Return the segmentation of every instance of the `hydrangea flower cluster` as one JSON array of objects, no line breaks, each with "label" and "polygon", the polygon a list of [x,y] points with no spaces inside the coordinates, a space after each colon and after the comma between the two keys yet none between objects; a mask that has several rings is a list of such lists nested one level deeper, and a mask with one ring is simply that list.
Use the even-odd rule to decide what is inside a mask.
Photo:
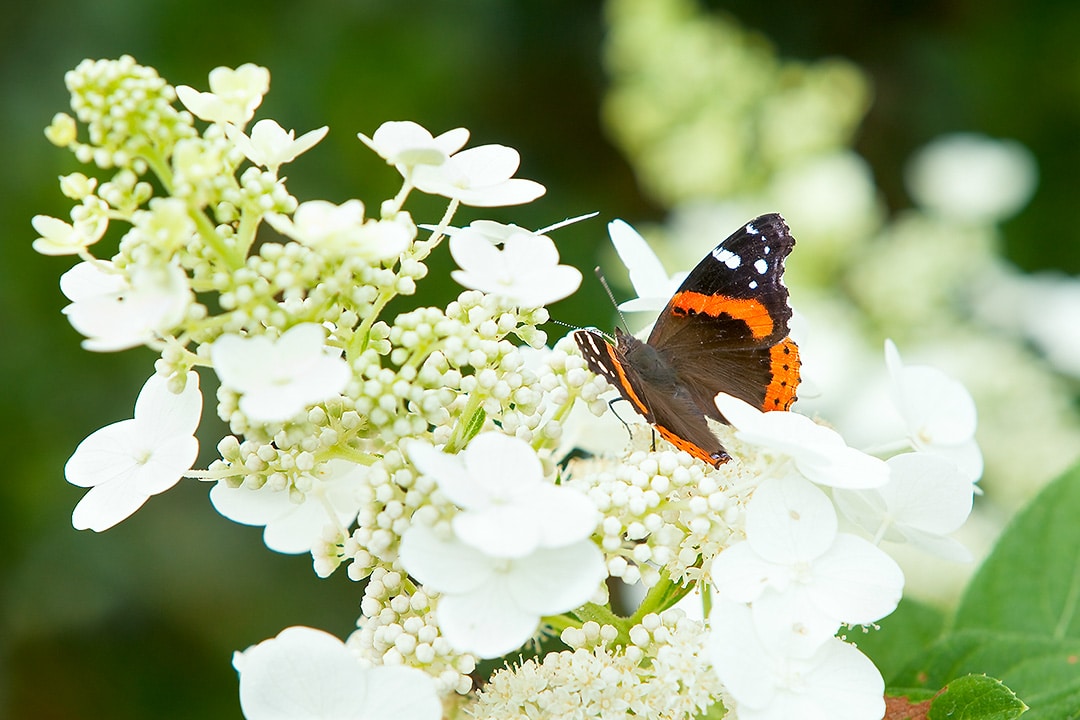
[{"label": "hydrangea flower cluster", "polygon": [[[235,656],[244,713],[251,720],[275,717],[437,718],[461,709],[475,717],[694,717],[719,708],[742,720],[802,716],[881,717],[882,678],[869,660],[836,633],[887,616],[899,601],[904,575],[877,543],[902,540],[954,558],[965,551],[947,536],[965,520],[981,467],[973,406],[962,387],[928,367],[905,366],[891,343],[886,352],[910,452],[882,460],[849,447],[838,433],[794,412],[763,413],[721,393],[715,402],[732,427],[716,427],[735,459],[715,469],[661,442],[640,421],[628,424],[614,445],[595,430],[610,413],[611,388],[590,373],[570,338],[545,347],[546,306],[575,292],[583,275],[562,263],[549,233],[480,219],[460,228],[450,225],[458,208],[516,205],[538,198],[544,186],[517,177],[518,153],[498,144],[464,149],[470,134],[461,127],[435,136],[414,122],[388,122],[361,140],[401,175],[402,188],[372,215],[361,200],[300,202],[289,193],[279,169],[319,143],[327,128],[297,134],[266,118],[249,125],[269,87],[269,71],[253,65],[213,70],[207,92],[168,85],[153,71],[128,58],[83,63],[66,77],[75,116],[57,114],[46,135],[109,177],[102,182],[76,173],[60,180],[63,192],[77,203],[68,220],[38,216],[38,251],[81,259],[61,280],[67,316],[94,352],[148,346],[161,354],[128,419],[100,429],[81,443],[65,467],[68,482],[89,489],[72,514],[75,527],[105,531],[184,478],[207,482],[213,508],[234,522],[262,527],[266,547],[281,553],[310,553],[319,577],[344,567],[351,580],[366,582],[356,631],[344,642],[311,628],[292,628]],[[671,281],[645,242],[626,223],[612,223],[611,236],[640,288],[632,310],[652,309]],[[390,316],[390,301],[416,294],[430,255],[446,239],[463,292],[445,307],[415,306]],[[216,412],[230,427],[207,470],[193,470],[202,405],[200,375],[218,380]],[[404,206],[413,190],[447,198],[447,212],[434,224],[417,224]],[[476,677],[477,660],[517,655],[520,660],[487,678]],[[117,225],[127,226],[107,260],[92,253]],[[637,591],[636,608],[628,618],[615,615],[611,594],[621,603]],[[541,651],[556,633],[568,650]],[[263,221],[280,235],[260,237]]]}]

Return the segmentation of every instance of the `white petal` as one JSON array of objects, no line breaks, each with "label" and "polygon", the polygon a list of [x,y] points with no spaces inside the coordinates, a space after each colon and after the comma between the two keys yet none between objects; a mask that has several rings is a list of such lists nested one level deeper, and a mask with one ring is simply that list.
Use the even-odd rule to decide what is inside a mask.
[{"label": "white petal", "polygon": [[334,522],[328,515],[327,510],[315,497],[308,497],[301,505],[294,504],[290,511],[267,523],[263,535],[264,544],[271,550],[285,554],[298,554],[308,552],[322,538],[324,528]]},{"label": "white petal", "polygon": [[492,499],[507,500],[526,492],[530,492],[534,486],[544,481],[542,465],[536,453],[529,444],[518,438],[509,436],[499,432],[484,432],[473,439],[463,453],[465,469],[471,480],[481,486]]},{"label": "white petal", "polygon": [[269,485],[253,490],[242,486],[233,488],[223,481],[218,481],[210,491],[209,496],[212,504],[218,513],[235,522],[246,525],[261,526],[281,517],[293,509],[295,505],[290,499],[288,490],[276,490]]},{"label": "white petal", "polygon": [[820,489],[798,476],[790,475],[783,478],[771,478],[762,483],[755,491],[747,507],[746,518],[746,535],[751,546],[764,560],[789,565],[813,560],[831,547],[837,533],[837,518],[831,501]]},{"label": "white petal", "polygon": [[368,691],[361,712],[362,720],[439,720],[442,716],[442,706],[431,678],[421,670],[412,667],[379,666],[367,669]]},{"label": "white petal", "polygon": [[527,506],[519,504],[498,504],[460,513],[453,518],[452,525],[455,535],[464,543],[492,557],[505,558],[519,558],[534,552],[539,544],[541,535],[540,519]]},{"label": "white petal", "polygon": [[441,634],[455,650],[474,654],[481,658],[495,658],[519,648],[532,637],[539,624],[540,616],[522,609],[513,601],[503,582],[495,580],[467,594],[455,595],[445,595],[440,598],[435,612]]},{"label": "white petal", "polygon": [[634,228],[620,218],[608,224],[609,236],[623,264],[628,270],[631,283],[639,298],[664,298],[664,303],[672,294],[671,280],[659,259],[645,240]]},{"label": "white petal", "polygon": [[408,573],[438,592],[453,594],[470,592],[491,582],[494,573],[493,560],[477,550],[454,539],[441,539],[431,528],[415,525],[407,530],[401,540],[399,551],[401,563]]},{"label": "white petal", "polygon": [[710,618],[711,630],[707,648],[714,668],[721,681],[737,702],[739,718],[747,717],[746,711],[767,708],[773,701],[777,694],[776,664],[766,651],[757,634],[750,609],[745,605],[728,601],[720,601],[714,605]]},{"label": "white petal", "polygon": [[107,482],[92,488],[84,495],[73,511],[72,524],[75,529],[90,529],[100,533],[114,526],[134,513],[146,502],[148,496],[133,490],[131,483],[117,482]]},{"label": "white petal", "polygon": [[202,408],[202,397],[199,387],[199,376],[195,371],[188,371],[184,390],[178,394],[172,393],[168,387],[168,379],[156,374],[147,380],[137,398],[134,411],[134,419],[154,432],[157,437],[162,438],[178,435],[194,435],[200,421]]},{"label": "white petal", "polygon": [[546,191],[545,186],[537,182],[526,179],[512,178],[495,185],[460,190],[449,196],[456,197],[462,204],[474,207],[501,207],[518,205],[528,203],[544,195]]},{"label": "white petal", "polygon": [[564,547],[556,548],[542,548],[528,556],[512,561],[512,569],[507,577],[510,592],[519,606],[539,615],[552,615],[572,610],[582,605],[590,599],[607,576],[607,571],[601,550],[590,541],[585,540]]},{"label": "white petal", "polygon": [[853,535],[841,533],[830,550],[814,562],[813,569],[814,583],[808,590],[818,608],[849,624],[869,624],[893,612],[900,599],[904,582],[903,572],[892,558],[867,541]]},{"label": "white petal", "polygon": [[495,273],[501,275],[504,271],[504,264],[502,252],[480,235],[456,233],[450,237],[449,243],[450,253],[459,267],[468,272],[489,273]]},{"label": "white petal", "polygon": [[569,487],[544,484],[528,496],[528,505],[538,519],[541,534],[540,541],[541,545],[547,547],[557,547],[570,544],[590,537],[596,529],[601,517],[593,501],[585,494]]},{"label": "white petal", "polygon": [[971,483],[949,461],[922,453],[906,453],[892,457],[887,461],[892,471],[890,482],[878,490],[884,498],[895,521],[919,530],[939,535],[946,535],[960,528],[970,515],[973,499],[973,489]]},{"label": "white petal", "polygon": [[449,499],[460,507],[467,509],[483,505],[487,500],[488,496],[484,489],[473,482],[466,472],[462,456],[447,454],[422,441],[406,441],[404,448],[409,459],[420,473],[436,480],[440,489]]},{"label": "white petal", "polygon": [[714,560],[711,567],[711,574],[714,587],[720,597],[736,602],[751,602],[757,599],[764,591],[772,578],[787,575],[785,567],[767,562],[756,553],[748,542],[740,542],[724,549]]},{"label": "white petal", "polygon": [[364,712],[371,680],[358,660],[339,639],[327,633],[307,627],[293,627],[282,631],[277,637],[258,644],[237,655],[233,661],[240,674],[240,704],[246,720],[289,720],[293,718],[309,718],[313,720],[368,720]]},{"label": "white petal", "polygon": [[519,167],[520,161],[520,154],[512,148],[496,144],[489,144],[461,151],[453,155],[451,160],[468,179],[470,187],[483,187],[499,184],[512,177]]},{"label": "white petal", "polygon": [[814,604],[806,587],[794,584],[786,591],[768,590],[752,603],[752,614],[757,632],[764,645],[780,655],[799,658],[812,656],[824,642],[834,636],[841,626],[841,621],[836,614],[828,612]]}]

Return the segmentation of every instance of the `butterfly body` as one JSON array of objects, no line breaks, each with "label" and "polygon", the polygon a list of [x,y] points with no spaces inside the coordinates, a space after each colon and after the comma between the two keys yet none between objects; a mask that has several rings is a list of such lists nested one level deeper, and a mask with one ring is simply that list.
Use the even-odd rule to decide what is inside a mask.
[{"label": "butterfly body", "polygon": [[787,410],[795,400],[799,378],[798,348],[787,334],[791,315],[787,290],[782,281],[783,263],[795,243],[783,218],[774,213],[753,219],[721,243],[695,267],[661,312],[646,343],[617,328],[613,346],[596,330],[578,330],[573,335],[591,371],[603,376],[669,442],[715,467],[730,459],[706,420],[725,422],[712,400],[719,391],[731,394],[763,410]]}]

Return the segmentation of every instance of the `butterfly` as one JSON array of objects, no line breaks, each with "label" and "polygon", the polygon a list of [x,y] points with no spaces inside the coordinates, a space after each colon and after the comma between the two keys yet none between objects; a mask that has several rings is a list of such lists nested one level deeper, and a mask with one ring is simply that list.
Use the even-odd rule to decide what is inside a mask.
[{"label": "butterfly", "polygon": [[726,422],[712,400],[720,392],[728,393],[764,411],[787,410],[796,399],[800,365],[798,347],[789,336],[790,309],[787,289],[783,283],[784,261],[796,243],[783,217],[774,213],[752,219],[715,247],[689,274],[658,317],[646,343],[616,327],[613,345],[595,328],[574,331],[573,336],[590,370],[606,379],[668,442],[715,467],[731,459],[706,420]]}]

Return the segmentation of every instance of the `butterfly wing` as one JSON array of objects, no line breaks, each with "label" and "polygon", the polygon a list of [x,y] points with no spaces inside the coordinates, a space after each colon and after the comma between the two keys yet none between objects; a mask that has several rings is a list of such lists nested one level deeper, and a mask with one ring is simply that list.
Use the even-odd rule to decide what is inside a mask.
[{"label": "butterfly wing", "polygon": [[[724,462],[728,457],[687,388],[675,385],[669,369],[652,365],[641,356],[655,356],[655,351],[631,336],[617,332],[618,345],[614,346],[607,342],[599,332],[588,330],[577,330],[573,335],[590,370],[606,379],[636,411],[657,428],[660,435],[677,447],[714,466]],[[647,381],[641,371],[648,373]]]},{"label": "butterfly wing", "polygon": [[721,390],[765,410],[786,409],[794,402],[799,369],[798,348],[788,337],[788,325],[791,315],[787,290],[782,281],[784,262],[795,242],[785,221],[776,213],[755,218],[722,242],[694,268],[658,319],[648,341],[676,371],[679,384],[686,388],[703,414],[724,421],[711,400]]}]

